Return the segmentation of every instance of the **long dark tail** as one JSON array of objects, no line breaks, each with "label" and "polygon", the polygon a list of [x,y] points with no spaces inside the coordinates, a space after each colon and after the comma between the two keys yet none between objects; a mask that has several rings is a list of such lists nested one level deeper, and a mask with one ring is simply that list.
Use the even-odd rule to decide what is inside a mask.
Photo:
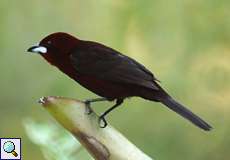
[{"label": "long dark tail", "polygon": [[183,117],[190,121],[191,122],[195,125],[205,130],[205,131],[209,131],[213,128],[211,126],[199,117],[186,108],[182,105],[175,101],[173,98],[169,97],[164,97],[166,98],[163,98],[159,101],[162,103],[172,110],[179,114]]}]

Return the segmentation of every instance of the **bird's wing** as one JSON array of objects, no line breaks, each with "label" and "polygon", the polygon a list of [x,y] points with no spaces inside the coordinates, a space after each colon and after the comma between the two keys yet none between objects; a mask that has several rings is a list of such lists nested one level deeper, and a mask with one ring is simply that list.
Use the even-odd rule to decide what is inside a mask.
[{"label": "bird's wing", "polygon": [[98,43],[94,42],[87,41],[83,41],[83,43],[77,47],[72,52],[70,56],[71,62],[76,71],[81,74],[92,76],[96,77],[100,79],[107,80],[118,83],[131,84],[141,86],[152,89],[156,90],[160,89],[158,88],[154,81],[157,80],[152,73],[148,70],[142,65],[134,60],[110,48]]}]

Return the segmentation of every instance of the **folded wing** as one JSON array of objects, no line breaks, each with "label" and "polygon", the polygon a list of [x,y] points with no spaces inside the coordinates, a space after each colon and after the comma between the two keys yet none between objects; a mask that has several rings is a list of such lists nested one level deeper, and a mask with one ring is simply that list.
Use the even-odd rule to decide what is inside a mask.
[{"label": "folded wing", "polygon": [[125,84],[130,84],[140,86],[151,89],[158,90],[158,87],[155,83],[156,79],[153,74],[142,65],[134,60],[110,48],[98,43],[94,42],[87,41],[83,41],[83,43],[75,48],[70,56],[71,62],[76,71],[81,74],[86,75],[93,76],[99,79],[108,80],[112,82],[120,83]]}]

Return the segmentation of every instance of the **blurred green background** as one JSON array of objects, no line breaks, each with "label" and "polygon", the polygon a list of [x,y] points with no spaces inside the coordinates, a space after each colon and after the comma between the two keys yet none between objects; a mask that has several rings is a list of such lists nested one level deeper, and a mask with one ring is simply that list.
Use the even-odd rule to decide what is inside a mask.
[{"label": "blurred green background", "polygon": [[[230,156],[229,150],[230,146],[230,84],[230,0],[172,0],[125,0],[87,0],[71,0],[67,1],[55,0],[48,1],[44,0],[35,1],[23,0],[0,0],[0,7],[1,11],[0,18],[0,48],[1,52],[0,57],[1,80],[0,87],[0,126],[0,137],[22,137],[23,143],[23,159],[30,159],[37,160],[44,159],[39,148],[30,141],[22,124],[24,118],[31,117],[43,121],[53,119],[36,101],[39,97],[49,95],[56,95],[83,99],[96,97],[96,95],[88,91],[73,81],[43,60],[40,56],[26,52],[27,48],[36,43],[48,34],[59,31],[67,32],[82,39],[91,40],[103,43],[114,48],[144,64],[161,80],[161,84],[177,99],[210,123],[215,129],[207,133],[195,127],[183,119],[159,104],[137,98],[127,99],[123,105],[108,117],[109,122],[142,150],[153,158],[160,160],[170,159],[201,160],[227,160]],[[93,104],[95,110],[99,113],[109,107],[112,103]]]}]

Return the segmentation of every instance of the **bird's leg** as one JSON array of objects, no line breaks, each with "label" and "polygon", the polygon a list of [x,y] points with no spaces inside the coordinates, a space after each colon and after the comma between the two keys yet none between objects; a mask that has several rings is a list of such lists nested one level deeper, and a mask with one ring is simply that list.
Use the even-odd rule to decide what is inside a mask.
[{"label": "bird's leg", "polygon": [[108,99],[104,97],[98,97],[100,98],[89,99],[85,100],[84,103],[89,104],[93,102],[104,101],[108,101]]},{"label": "bird's leg", "polygon": [[92,112],[91,108],[90,107],[90,103],[102,101],[107,101],[108,99],[103,97],[99,97],[101,98],[89,99],[85,100],[84,102],[86,105],[86,109],[85,113],[87,114],[91,114]]},{"label": "bird's leg", "polygon": [[[107,126],[107,122],[105,118],[106,115],[117,107],[121,105],[123,103],[123,99],[117,99],[116,102],[116,104],[107,110],[102,114],[100,115],[99,120],[99,124],[101,128],[105,128]],[[102,120],[103,124],[101,126],[101,122]]]}]

